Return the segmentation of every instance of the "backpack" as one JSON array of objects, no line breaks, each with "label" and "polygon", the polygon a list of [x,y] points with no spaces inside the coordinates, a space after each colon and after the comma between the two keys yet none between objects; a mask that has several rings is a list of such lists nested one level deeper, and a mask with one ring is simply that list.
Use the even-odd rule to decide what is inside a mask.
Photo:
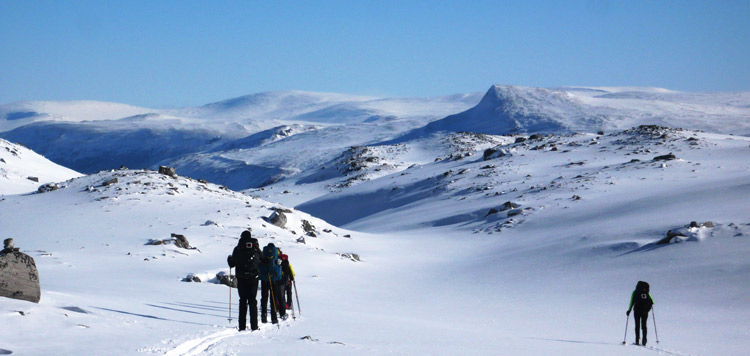
[{"label": "backpack", "polygon": [[241,241],[235,249],[233,258],[236,265],[236,270],[237,278],[246,279],[255,278],[258,274],[258,268],[260,261],[260,257],[258,253],[257,239],[253,238],[239,240]]},{"label": "backpack", "polygon": [[651,310],[653,302],[650,296],[649,291],[650,287],[648,283],[643,281],[639,281],[634,292],[634,309],[647,312]]},{"label": "backpack", "polygon": [[262,281],[269,282],[269,275],[271,280],[272,281],[277,281],[281,279],[281,267],[277,262],[279,259],[278,250],[273,243],[270,243],[264,247],[262,253],[261,264],[259,270],[259,276]]}]

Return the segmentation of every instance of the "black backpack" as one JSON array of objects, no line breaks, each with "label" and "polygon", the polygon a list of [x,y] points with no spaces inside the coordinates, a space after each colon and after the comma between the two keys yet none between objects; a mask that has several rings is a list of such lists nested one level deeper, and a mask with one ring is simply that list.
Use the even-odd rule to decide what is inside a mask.
[{"label": "black backpack", "polygon": [[256,278],[258,274],[258,266],[260,262],[259,248],[257,247],[258,241],[254,238],[250,238],[249,241],[243,241],[235,248],[234,261],[236,264],[236,273],[238,278],[247,279]]},{"label": "black backpack", "polygon": [[634,292],[634,307],[636,310],[643,311],[647,312],[651,310],[653,302],[649,294],[650,287],[648,283],[643,281],[639,281]]}]

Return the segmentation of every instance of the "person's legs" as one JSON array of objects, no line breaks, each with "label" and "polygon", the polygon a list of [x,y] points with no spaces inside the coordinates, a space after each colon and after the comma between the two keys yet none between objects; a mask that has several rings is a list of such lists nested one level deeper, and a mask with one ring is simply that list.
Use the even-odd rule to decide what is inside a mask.
[{"label": "person's legs", "polygon": [[650,312],[646,311],[641,313],[641,318],[642,338],[642,345],[645,346],[647,342],[647,321],[649,313]]},{"label": "person's legs", "polygon": [[261,285],[261,319],[262,323],[267,323],[267,307],[269,299],[269,294],[270,290],[268,282],[260,281],[259,282]]},{"label": "person's legs", "polygon": [[239,297],[239,306],[238,327],[240,331],[245,330],[246,328],[246,322],[247,306],[248,288],[247,281],[243,279],[238,279],[238,288],[237,286]]},{"label": "person's legs", "polygon": [[248,288],[247,301],[250,305],[250,312],[251,330],[258,330],[258,310],[256,297],[257,295],[258,281],[255,277],[248,282]]},{"label": "person's legs", "polygon": [[292,307],[293,303],[292,298],[292,290],[291,281],[289,281],[284,286],[286,297],[285,303],[288,309]]},{"label": "person's legs", "polygon": [[636,345],[640,345],[640,321],[641,323],[640,315],[638,312],[634,312],[636,313],[633,313],[634,318],[635,330],[635,343]]}]

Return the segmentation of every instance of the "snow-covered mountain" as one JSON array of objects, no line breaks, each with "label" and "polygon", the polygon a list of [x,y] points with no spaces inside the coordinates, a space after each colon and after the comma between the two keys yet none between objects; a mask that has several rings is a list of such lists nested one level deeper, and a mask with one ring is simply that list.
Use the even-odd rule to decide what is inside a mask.
[{"label": "snow-covered mountain", "polygon": [[0,139],[0,195],[19,194],[27,193],[37,191],[39,187],[46,184],[64,181],[69,179],[82,176],[81,174],[56,164],[23,146],[19,145]]},{"label": "snow-covered mountain", "polygon": [[[85,173],[125,166],[133,168],[155,168],[160,164],[180,160],[196,162],[196,158],[184,157],[195,154],[205,157],[207,152],[216,152],[219,147],[229,152],[269,141],[258,137],[269,131],[283,131],[286,136],[315,129],[352,124],[365,125],[370,130],[387,130],[392,135],[467,108],[478,100],[477,94],[457,95],[423,99],[380,99],[339,94],[286,91],[262,93],[228,100],[195,108],[169,109],[147,109],[118,104],[91,102],[22,102],[0,106],[0,136],[13,142],[20,142],[60,164]],[[254,184],[237,186],[230,181],[220,181],[221,177],[249,172],[245,169],[239,172],[227,165],[223,171],[201,177],[196,175],[214,171],[216,162],[225,160],[217,153],[209,158],[210,162],[182,166],[197,178],[204,178],[241,189],[272,181],[275,172],[288,171],[292,167],[275,166],[262,178],[252,180]],[[304,130],[287,129],[304,125]],[[342,151],[346,148],[343,143],[337,147]]]},{"label": "snow-covered mountain", "polygon": [[401,139],[405,140],[438,131],[485,133],[489,134],[589,132],[620,130],[644,124],[653,124],[674,127],[688,126],[697,129],[720,133],[750,134],[749,93],[710,94],[684,93],[652,88],[563,88],[553,89],[495,85],[488,90],[480,102],[469,110],[435,121]]},{"label": "snow-covered mountain", "polygon": [[[0,199],[0,238],[12,237],[20,249],[36,259],[43,291],[40,305],[5,298],[0,305],[0,325],[13,325],[0,334],[0,354],[215,355],[285,354],[318,355],[452,355],[475,354],[526,355],[745,355],[748,351],[750,220],[750,178],[749,97],[747,93],[695,94],[648,88],[532,88],[494,85],[486,94],[426,99],[379,99],[296,92],[256,95],[201,107],[106,116],[96,121],[33,122],[2,133],[3,137],[44,125],[71,125],[67,130],[37,129],[43,141],[88,142],[70,153],[96,159],[84,150],[103,146],[101,161],[110,155],[107,141],[119,142],[124,150],[158,151],[157,144],[130,137],[130,125],[170,147],[194,152],[165,153],[155,164],[174,165],[181,176],[173,177],[146,170],[110,169],[63,182],[58,190],[42,194],[7,195]],[[265,245],[271,241],[287,253],[295,270],[301,309],[277,327],[262,323],[260,332],[236,332],[237,294],[217,282],[228,271],[225,260],[246,227]],[[656,304],[649,320],[649,347],[622,345],[631,290],[639,280],[649,281]],[[183,249],[169,243],[171,234],[185,235],[195,249]],[[284,229],[268,222],[272,212],[284,212],[288,219]],[[91,130],[78,140],[65,137],[81,130]],[[632,341],[632,320],[627,326],[627,342]],[[214,183],[244,190],[244,195]]]}]

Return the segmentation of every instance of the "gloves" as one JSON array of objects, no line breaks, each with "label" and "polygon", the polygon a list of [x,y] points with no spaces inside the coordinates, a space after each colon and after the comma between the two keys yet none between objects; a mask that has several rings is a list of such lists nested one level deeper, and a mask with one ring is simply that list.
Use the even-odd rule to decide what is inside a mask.
[{"label": "gloves", "polygon": [[230,268],[233,268],[234,266],[232,259],[232,257],[230,254],[227,258],[227,262]]},{"label": "gloves", "polygon": [[627,312],[626,310],[626,315],[629,316],[631,311],[632,310],[628,310]]}]

